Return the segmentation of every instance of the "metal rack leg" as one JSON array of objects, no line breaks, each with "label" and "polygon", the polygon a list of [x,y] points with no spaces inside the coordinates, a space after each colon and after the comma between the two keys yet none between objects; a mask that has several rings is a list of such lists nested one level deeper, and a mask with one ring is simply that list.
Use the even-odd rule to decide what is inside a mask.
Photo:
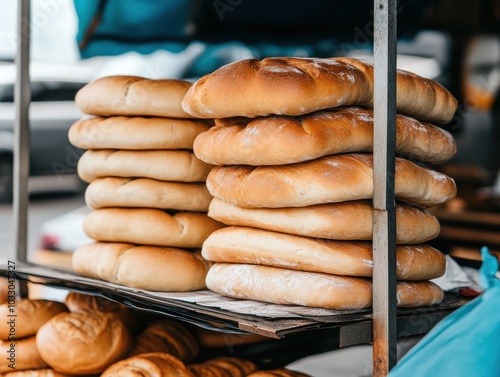
[{"label": "metal rack leg", "polygon": [[395,255],[396,241],[395,204],[394,193],[395,151],[396,84],[396,32],[397,0],[374,0],[374,66],[375,70],[374,87],[374,169],[373,258],[374,262],[373,275],[373,376],[386,376],[397,361],[396,347],[396,264]]}]

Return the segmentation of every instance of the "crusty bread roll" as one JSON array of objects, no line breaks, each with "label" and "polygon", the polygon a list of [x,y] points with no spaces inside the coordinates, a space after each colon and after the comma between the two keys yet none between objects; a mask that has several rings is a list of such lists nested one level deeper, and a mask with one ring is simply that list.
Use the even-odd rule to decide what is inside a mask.
[{"label": "crusty bread roll", "polygon": [[[199,118],[225,118],[237,116],[255,117],[273,114],[284,115],[299,115],[333,107],[357,105],[364,107],[373,107],[373,67],[369,64],[348,58],[321,59],[315,58],[279,58],[253,59],[244,60],[226,65],[198,80],[187,92],[182,103],[183,109],[190,114]],[[458,101],[438,83],[398,69],[397,78],[397,112],[419,119],[440,122],[449,122],[456,111]]]},{"label": "crusty bread roll", "polygon": [[257,370],[257,366],[249,360],[231,357],[216,357],[218,358],[211,359],[199,364],[195,364],[188,367],[191,373],[196,377],[205,377],[209,376],[220,377],[245,377]]},{"label": "crusty bread roll", "polygon": [[[340,276],[314,272],[297,271],[273,267],[258,265],[215,263],[207,274],[206,283],[208,288],[223,295],[235,298],[255,300],[278,304],[288,304],[344,310],[351,310],[367,308],[372,305],[372,285],[370,279]],[[435,304],[441,302],[443,295],[442,290],[435,284],[425,281],[418,282],[397,282],[397,306],[402,307],[409,307]]]},{"label": "crusty bread roll", "polygon": [[7,373],[3,376],[8,377],[70,377],[75,375],[71,375],[57,372],[52,369],[46,369],[48,368],[44,369],[39,369],[19,371]]},{"label": "crusty bread roll", "polygon": [[[337,275],[357,276],[368,277],[372,276],[372,242],[353,242],[331,241],[322,239],[297,236],[258,229],[245,227],[228,227],[217,231],[210,235],[203,245],[202,254],[205,259],[215,262],[238,263],[264,265],[304,271],[319,272]],[[407,246],[398,245],[396,249],[397,256],[396,273],[398,280],[427,280],[439,277],[444,274],[446,263],[444,255],[433,247],[423,244]]]},{"label": "crusty bread roll", "polygon": [[41,357],[37,348],[36,343],[35,336],[30,336],[32,337],[14,340],[0,341],[0,350],[2,357],[0,357],[0,373],[10,372],[14,370],[21,370],[43,368],[49,366]]},{"label": "crusty bread roll", "polygon": [[169,182],[145,178],[132,178],[104,177],[96,180],[89,184],[85,192],[85,201],[88,206],[95,209],[106,207],[132,207],[165,209],[207,212],[212,197],[209,193],[204,183]]},{"label": "crusty bread roll", "polygon": [[152,117],[153,118],[116,116],[107,118],[97,117],[82,119],[73,124],[69,130],[68,137],[72,145],[85,149],[114,149],[137,150],[172,149],[192,149],[195,137],[200,133],[209,129],[209,125],[204,121],[183,119]]},{"label": "crusty bread roll", "polygon": [[[280,208],[243,208],[215,198],[211,202],[208,215],[216,220],[228,225],[252,227],[297,235],[336,240],[371,240],[373,235],[373,206],[370,201],[364,200],[325,204],[302,207]],[[396,243],[401,244],[413,244],[425,242],[438,237],[440,230],[440,224],[435,216],[424,210],[409,205],[397,204],[396,209]]]},{"label": "crusty bread roll", "polygon": [[134,311],[128,307],[124,305],[106,298],[98,296],[74,292],[69,292],[65,299],[65,304],[71,312],[77,312],[98,311],[110,314],[115,316],[122,321],[127,328],[133,333],[138,328],[137,320]]},{"label": "crusty bread roll", "polygon": [[[197,136],[194,145],[195,155],[205,162],[215,165],[280,165],[310,160],[328,155],[352,152],[371,152],[373,148],[373,110],[353,107],[312,113],[297,117],[280,116],[260,117],[255,119],[241,118],[220,119],[215,121],[215,126]],[[399,154],[430,163],[444,163],[456,153],[456,142],[449,132],[427,123],[421,123],[412,118],[396,115],[396,149]]]},{"label": "crusty bread roll", "polygon": [[[14,307],[9,307],[8,302],[0,306],[0,340],[9,340],[9,335],[18,339],[35,335],[40,327],[49,320],[56,315],[63,312],[68,312],[68,308],[61,302],[46,300],[39,300],[21,299],[16,301]],[[13,314],[17,316],[14,318],[9,316]]]},{"label": "crusty bread roll", "polygon": [[258,371],[251,374],[247,377],[311,377],[311,376],[303,373],[284,368],[276,368],[278,369],[268,370]]},{"label": "crusty bread roll", "polygon": [[149,353],[133,356],[117,362],[104,371],[101,377],[174,377],[193,377],[185,365],[177,357],[164,353],[156,352],[154,353]]},{"label": "crusty bread roll", "polygon": [[138,246],[120,243],[103,243],[99,242],[85,245],[77,249],[73,255],[73,268],[75,272],[85,276],[99,279],[135,288],[157,291],[191,291],[205,288],[205,277],[211,263],[202,258],[199,252],[191,252],[186,250],[151,246]]},{"label": "crusty bread roll", "polygon": [[100,241],[120,242],[159,246],[191,248],[200,248],[204,240],[214,231],[223,227],[224,225],[208,217],[206,213],[178,212],[171,215],[163,210],[140,208],[102,208],[90,212],[85,218],[83,224],[84,232],[91,238]]},{"label": "crusty bread roll", "polygon": [[151,116],[181,118],[191,118],[193,117],[182,110],[181,103],[185,94],[192,84],[188,82],[174,79],[159,79],[155,80],[133,76],[109,76],[97,79],[91,82],[78,91],[75,98],[76,104],[81,111],[85,113],[100,116],[124,115],[129,116]]},{"label": "crusty bread roll", "polygon": [[42,358],[55,370],[63,373],[74,374],[97,374],[103,372],[108,366],[124,357],[131,350],[132,339],[128,330],[122,322],[113,315],[97,311],[81,312],[62,313],[53,318],[40,328],[36,336],[36,344]]},{"label": "crusty bread roll", "polygon": [[199,354],[199,345],[193,334],[183,325],[173,320],[162,320],[150,324],[135,338],[135,346],[130,354],[132,356],[145,353],[158,352],[167,353],[175,356],[185,363],[193,362]]},{"label": "crusty bread roll", "polygon": [[196,158],[192,152],[187,150],[154,150],[142,151],[114,150],[104,149],[102,150],[87,150],[80,158],[77,167],[79,177],[84,181],[88,183],[92,182],[98,178],[111,176],[124,177],[143,177],[166,181],[195,182],[204,182],[211,168],[211,166]]},{"label": "crusty bread roll", "polygon": [[[311,161],[288,165],[255,167],[245,166],[218,166],[212,169],[207,179],[208,190],[213,196],[241,207],[260,207],[264,208],[295,207],[373,198],[373,154],[345,154],[325,157]],[[441,173],[421,167],[405,159],[396,158],[395,175],[395,195],[397,200],[421,207],[428,207],[443,203],[456,196],[456,186],[454,180]]]}]

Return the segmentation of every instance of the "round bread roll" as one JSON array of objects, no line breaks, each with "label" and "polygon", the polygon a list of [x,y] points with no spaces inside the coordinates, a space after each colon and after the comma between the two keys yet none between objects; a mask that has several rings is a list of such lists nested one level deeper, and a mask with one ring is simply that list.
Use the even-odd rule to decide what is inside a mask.
[{"label": "round bread roll", "polygon": [[[372,303],[372,287],[371,280],[358,277],[347,277],[314,272],[305,272],[266,266],[241,264],[215,263],[207,274],[206,283],[209,289],[216,292],[229,297],[262,301],[277,304],[289,304],[341,310],[356,310],[370,307]],[[427,281],[423,282],[397,282],[397,307],[410,307],[435,304],[441,302],[443,295],[442,290],[435,284]]]},{"label": "round bread roll", "polygon": [[157,352],[153,353],[149,353],[133,356],[118,362],[110,366],[100,377],[173,377],[193,377],[183,362],[174,356],[164,353]]},{"label": "round bread roll", "polygon": [[84,231],[89,237],[99,241],[121,242],[145,245],[190,248],[200,248],[204,240],[214,231],[224,226],[224,225],[208,217],[205,213],[179,212],[171,215],[162,210],[141,208],[102,208],[90,212],[85,218],[83,224]]},{"label": "round bread roll", "polygon": [[[353,242],[331,241],[322,239],[297,236],[253,228],[241,227],[228,227],[212,233],[203,245],[202,254],[205,259],[216,262],[238,263],[264,265],[304,271],[317,272],[339,275],[371,277],[373,266],[371,242]],[[430,246],[422,244],[408,246],[398,245],[396,249],[396,275],[398,280],[428,280],[440,277],[444,274],[446,265],[445,257],[441,252]]]},{"label": "round bread roll", "polygon": [[258,369],[254,363],[248,360],[230,357],[219,357],[217,358],[208,360],[199,364],[190,365],[188,368],[194,377],[245,377]]},{"label": "round bread roll", "polygon": [[59,372],[71,374],[97,374],[103,372],[108,366],[124,357],[130,351],[132,344],[132,339],[128,330],[122,322],[113,315],[97,311],[83,312],[62,313],[53,318],[41,327],[36,336],[36,343],[41,356],[52,368]]},{"label": "round bread roll", "polygon": [[[273,114],[284,115],[299,115],[335,107],[357,105],[364,107],[373,107],[373,67],[369,64],[350,58],[321,59],[317,58],[278,58],[254,59],[243,60],[226,65],[198,80],[188,91],[183,99],[182,106],[185,111],[198,118],[226,118],[238,116],[253,117]],[[440,122],[450,122],[457,108],[457,100],[438,83],[398,69],[397,76],[397,112],[419,119]],[[229,98],[235,100],[228,103]]]},{"label": "round bread roll", "polygon": [[73,124],[69,130],[68,137],[72,145],[84,149],[114,149],[137,150],[172,149],[192,149],[194,140],[197,135],[209,129],[208,123],[204,121],[183,119],[152,117],[153,118],[116,116],[107,118],[97,117],[82,119]]},{"label": "round bread roll", "polygon": [[186,250],[151,246],[138,246],[120,243],[104,243],[98,242],[85,245],[77,249],[73,254],[73,268],[75,272],[84,276],[95,278],[130,287],[156,291],[191,291],[205,288],[205,277],[211,263],[202,258],[199,252],[191,252]]},{"label": "round bread roll", "polygon": [[187,363],[195,360],[199,353],[199,346],[195,337],[186,327],[175,321],[168,320],[156,322],[148,325],[145,330],[136,337],[135,346],[130,355],[131,356],[145,353],[158,352],[167,353],[175,356],[182,361]]},{"label": "round bread roll", "polygon": [[126,306],[106,298],[98,296],[74,292],[69,292],[65,300],[66,305],[71,312],[77,312],[98,311],[110,314],[115,316],[122,321],[127,328],[133,333],[137,327],[137,320],[133,310]]},{"label": "round bread roll", "polygon": [[[282,165],[310,160],[329,155],[351,152],[371,152],[373,148],[373,110],[354,107],[318,112],[296,117],[279,116],[261,117],[255,119],[241,118],[220,119],[215,121],[216,125],[198,136],[194,144],[195,155],[203,161],[215,165]],[[397,114],[396,119],[396,150],[400,154],[431,163],[444,163],[456,154],[456,142],[449,132],[427,123],[421,123],[414,119]]]},{"label": "round bread roll", "polygon": [[77,167],[79,177],[85,182],[90,183],[98,178],[111,176],[122,177],[141,177],[167,181],[194,182],[204,182],[211,168],[211,166],[197,159],[191,151],[183,150],[151,150],[145,151],[111,150],[104,149],[102,150],[87,150],[80,158]]},{"label": "round bread roll", "polygon": [[33,370],[29,370],[12,372],[4,374],[5,377],[71,377],[72,375],[57,372],[52,369],[35,369]]},{"label": "round bread roll", "polygon": [[89,184],[85,192],[85,201],[88,206],[95,209],[106,207],[130,207],[151,208],[207,212],[212,197],[209,193],[204,183],[167,182],[146,178],[131,178],[105,177],[96,180]]},{"label": "round bread roll", "polygon": [[193,117],[182,110],[181,103],[185,94],[192,84],[188,82],[174,79],[158,79],[154,80],[135,76],[110,76],[97,79],[91,82],[78,91],[75,98],[76,105],[84,113],[105,117],[117,115],[136,116],[151,116],[181,118],[191,118]]},{"label": "round bread roll", "polygon": [[4,373],[16,370],[34,369],[47,367],[48,365],[41,357],[37,348],[35,336],[30,336],[32,337],[14,340],[0,341],[0,350],[2,357],[0,357],[0,373]]},{"label": "round bread roll", "polygon": [[290,370],[291,369],[281,368],[276,368],[278,369],[259,371],[255,372],[247,376],[250,377],[310,377],[312,376],[306,374]]},{"label": "round bread roll", "polygon": [[[213,196],[241,207],[256,208],[302,207],[311,205],[373,198],[373,154],[346,154],[329,156],[314,160],[290,165],[261,167],[239,166],[218,166],[212,169],[207,179],[208,190]],[[441,173],[421,167],[405,159],[396,158],[395,175],[395,195],[397,200],[420,207],[428,207],[444,203],[456,196],[456,186],[454,180]]]},{"label": "round bread roll", "polygon": [[[364,200],[315,205],[303,207],[281,208],[242,208],[215,198],[210,205],[208,216],[227,225],[245,226],[304,236],[337,240],[371,240],[373,236],[373,206],[370,201]],[[408,205],[398,204],[396,208],[396,240],[398,244],[412,244],[421,243],[436,238],[440,231],[440,224],[435,216],[424,210]]]},{"label": "round bread roll", "polygon": [[[11,306],[7,303],[0,305],[0,340],[9,340],[9,336],[14,337],[18,339],[35,335],[40,327],[49,320],[56,315],[63,312],[68,312],[68,308],[63,303],[49,300],[40,300],[20,299],[15,302],[14,306]],[[12,315],[16,315],[16,317],[9,317]]]}]

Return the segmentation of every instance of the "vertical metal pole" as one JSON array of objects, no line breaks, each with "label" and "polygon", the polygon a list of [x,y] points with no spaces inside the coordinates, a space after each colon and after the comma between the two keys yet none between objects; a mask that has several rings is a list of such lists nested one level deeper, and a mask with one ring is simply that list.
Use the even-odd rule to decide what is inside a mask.
[{"label": "vertical metal pole", "polygon": [[374,122],[374,167],[373,258],[374,262],[373,275],[373,376],[386,376],[397,361],[396,336],[396,262],[395,254],[396,244],[396,236],[394,186],[396,94],[396,32],[397,0],[374,0],[374,7]]},{"label": "vertical metal pole", "polygon": [[[29,118],[29,109],[31,97],[31,92],[29,70],[29,66],[30,56],[29,52],[30,42],[30,0],[18,0],[18,27],[17,36],[16,67],[17,73],[14,94],[14,100],[16,109],[15,128],[14,163],[14,221],[16,240],[16,259],[23,262],[27,261],[27,245],[28,213],[29,198],[28,191],[29,161],[29,143],[30,139]],[[26,286],[21,284],[21,296],[26,296]]]}]

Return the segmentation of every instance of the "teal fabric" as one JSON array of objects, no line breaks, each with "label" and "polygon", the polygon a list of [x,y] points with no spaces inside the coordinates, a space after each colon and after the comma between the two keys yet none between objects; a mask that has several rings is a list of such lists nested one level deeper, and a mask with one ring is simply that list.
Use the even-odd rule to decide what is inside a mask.
[{"label": "teal fabric", "polygon": [[490,254],[485,246],[481,251],[483,262],[481,269],[481,282],[485,290],[479,297],[452,313],[434,327],[396,366],[389,374],[389,377],[442,377],[446,376],[461,377],[500,377],[500,280],[494,276],[498,270],[498,259]]}]

